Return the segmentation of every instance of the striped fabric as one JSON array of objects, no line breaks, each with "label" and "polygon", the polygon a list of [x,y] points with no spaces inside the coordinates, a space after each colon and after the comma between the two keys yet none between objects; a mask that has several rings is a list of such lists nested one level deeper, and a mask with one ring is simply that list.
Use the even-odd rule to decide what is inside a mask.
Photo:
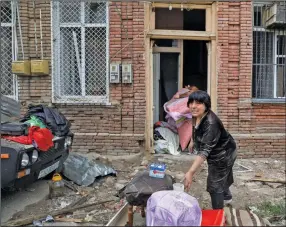
[{"label": "striped fabric", "polygon": [[243,210],[236,209],[231,207],[225,207],[224,209],[226,218],[226,222],[227,226],[266,226],[266,225],[262,218],[258,217],[256,214],[251,211]]}]

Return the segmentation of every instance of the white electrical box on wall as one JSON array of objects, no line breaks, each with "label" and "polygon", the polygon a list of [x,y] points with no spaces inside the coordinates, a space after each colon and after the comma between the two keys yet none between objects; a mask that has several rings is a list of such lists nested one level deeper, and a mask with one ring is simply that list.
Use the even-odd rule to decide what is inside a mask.
[{"label": "white electrical box on wall", "polygon": [[120,83],[120,64],[116,63],[111,63],[110,66],[110,83]]},{"label": "white electrical box on wall", "polygon": [[132,83],[133,78],[132,77],[132,65],[130,64],[122,64],[122,83]]}]

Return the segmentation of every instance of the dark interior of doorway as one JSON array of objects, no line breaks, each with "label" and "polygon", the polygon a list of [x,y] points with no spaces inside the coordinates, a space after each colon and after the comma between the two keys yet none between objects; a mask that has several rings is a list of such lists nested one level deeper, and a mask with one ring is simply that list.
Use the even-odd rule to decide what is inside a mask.
[{"label": "dark interior of doorway", "polygon": [[191,85],[195,86],[199,89],[202,90],[207,91],[207,77],[208,67],[207,69],[208,63],[207,42],[205,41],[189,40],[184,40],[184,46],[183,69],[183,85]]},{"label": "dark interior of doorway", "polygon": [[161,53],[160,56],[160,76],[159,107],[159,115],[160,113],[159,119],[162,121],[166,120],[165,119],[166,114],[164,110],[163,105],[171,99],[177,91],[178,89],[178,60],[179,54],[177,53]]}]

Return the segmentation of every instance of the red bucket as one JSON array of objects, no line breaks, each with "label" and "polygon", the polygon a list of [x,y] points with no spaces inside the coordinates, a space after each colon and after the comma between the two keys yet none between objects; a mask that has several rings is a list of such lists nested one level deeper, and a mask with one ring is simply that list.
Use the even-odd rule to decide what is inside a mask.
[{"label": "red bucket", "polygon": [[202,219],[201,226],[225,226],[225,217],[224,210],[222,209],[218,210],[202,210]]}]

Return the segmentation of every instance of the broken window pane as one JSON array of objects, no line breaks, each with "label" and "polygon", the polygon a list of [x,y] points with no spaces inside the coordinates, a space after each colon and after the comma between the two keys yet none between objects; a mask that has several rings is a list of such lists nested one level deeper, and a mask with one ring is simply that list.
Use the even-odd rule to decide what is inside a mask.
[{"label": "broken window pane", "polygon": [[57,66],[60,67],[61,80],[61,95],[66,96],[70,95],[71,96],[77,96],[81,95],[81,79],[80,81],[81,73],[81,32],[80,28],[61,28],[61,33],[60,60],[61,64]]}]

